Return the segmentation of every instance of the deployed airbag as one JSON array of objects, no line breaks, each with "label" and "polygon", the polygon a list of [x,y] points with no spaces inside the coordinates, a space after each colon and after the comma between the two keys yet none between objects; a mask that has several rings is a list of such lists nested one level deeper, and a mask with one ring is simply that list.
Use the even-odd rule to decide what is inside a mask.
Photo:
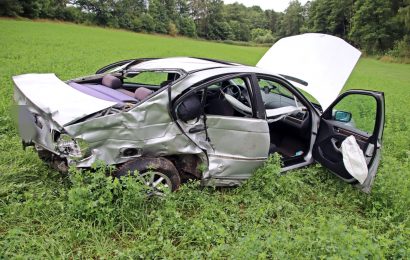
[{"label": "deployed airbag", "polygon": [[355,137],[351,135],[342,142],[341,147],[343,157],[343,161],[347,171],[357,180],[362,184],[363,184],[366,179],[368,174],[368,170],[365,158],[363,153],[356,141]]}]

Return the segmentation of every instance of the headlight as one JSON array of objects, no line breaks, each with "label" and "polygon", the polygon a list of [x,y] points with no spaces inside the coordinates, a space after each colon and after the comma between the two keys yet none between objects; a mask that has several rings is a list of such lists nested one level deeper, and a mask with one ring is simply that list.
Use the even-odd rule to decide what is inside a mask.
[{"label": "headlight", "polygon": [[60,153],[65,155],[71,159],[73,160],[77,160],[85,158],[90,156],[91,155],[91,151],[88,144],[84,140],[80,139],[74,139],[67,135],[63,134],[62,134],[58,140],[57,143],[57,149]]}]

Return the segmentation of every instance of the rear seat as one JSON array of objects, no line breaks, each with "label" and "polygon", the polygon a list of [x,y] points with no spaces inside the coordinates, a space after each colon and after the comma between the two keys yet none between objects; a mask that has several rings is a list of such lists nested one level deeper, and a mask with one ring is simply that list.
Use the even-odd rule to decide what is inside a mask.
[{"label": "rear seat", "polygon": [[74,88],[84,93],[104,100],[116,102],[122,104],[126,102],[137,102],[138,100],[127,95],[121,92],[99,84],[79,84],[74,82],[70,82],[69,85]]},{"label": "rear seat", "polygon": [[138,88],[135,93],[122,88],[122,83],[120,79],[111,75],[105,75],[102,80],[102,84],[89,84],[91,83],[84,84],[80,84],[73,82],[69,82],[68,85],[84,93],[104,100],[116,102],[122,105],[126,102],[137,102],[142,100],[148,97],[153,91],[149,89],[142,87]]}]

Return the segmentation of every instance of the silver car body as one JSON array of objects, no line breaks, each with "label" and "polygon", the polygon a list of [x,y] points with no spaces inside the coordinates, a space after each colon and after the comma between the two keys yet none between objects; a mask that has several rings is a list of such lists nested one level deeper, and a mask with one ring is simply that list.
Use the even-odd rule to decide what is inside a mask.
[{"label": "silver car body", "polygon": [[[67,165],[59,165],[62,171],[71,165],[81,168],[91,167],[93,163],[100,160],[110,165],[120,165],[137,157],[149,156],[154,157],[193,155],[199,158],[199,163],[194,167],[201,168],[201,180],[204,185],[228,186],[240,184],[244,180],[250,177],[254,170],[262,165],[268,157],[270,140],[269,121],[264,111],[260,118],[240,117],[225,117],[210,115],[206,117],[207,131],[190,133],[190,129],[204,123],[204,116],[190,122],[185,122],[172,116],[171,104],[190,88],[214,78],[220,78],[227,75],[256,74],[270,75],[287,82],[292,85],[286,75],[272,74],[271,70],[264,68],[193,58],[180,57],[148,60],[134,65],[130,62],[117,67],[106,73],[116,75],[126,67],[128,72],[158,71],[175,72],[180,75],[178,79],[157,91],[147,99],[135,104],[130,104],[120,107],[114,102],[102,100],[85,94],[71,88],[67,83],[60,80],[53,74],[28,74],[12,77],[16,87],[14,97],[19,106],[20,134],[25,145],[34,145],[38,151],[46,151],[64,159]],[[310,133],[311,137],[308,151],[300,162],[282,169],[286,170],[297,168],[314,162],[312,153],[319,127],[321,111],[315,106],[306,103],[311,115]],[[64,154],[61,149],[61,145],[73,141],[75,145],[85,143],[90,150],[86,157],[77,150],[77,156]],[[105,74],[98,74],[73,80],[77,82],[86,80],[102,78]],[[346,70],[350,74],[358,58],[356,54]],[[332,100],[320,98],[327,107]],[[338,84],[339,91],[348,77],[344,75],[342,85]],[[131,155],[124,152],[130,150],[134,151]],[[61,141],[61,135],[68,139]]]}]

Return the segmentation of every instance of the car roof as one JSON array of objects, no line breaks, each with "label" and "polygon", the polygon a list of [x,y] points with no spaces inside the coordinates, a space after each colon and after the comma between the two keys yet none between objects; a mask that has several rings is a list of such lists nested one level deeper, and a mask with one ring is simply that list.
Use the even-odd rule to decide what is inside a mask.
[{"label": "car roof", "polygon": [[202,70],[217,68],[247,67],[249,67],[241,64],[224,61],[211,59],[202,58],[182,57],[173,57],[169,58],[150,59],[131,66],[129,68],[130,71],[137,70],[164,70],[168,69],[177,70],[181,70],[187,73]]}]

